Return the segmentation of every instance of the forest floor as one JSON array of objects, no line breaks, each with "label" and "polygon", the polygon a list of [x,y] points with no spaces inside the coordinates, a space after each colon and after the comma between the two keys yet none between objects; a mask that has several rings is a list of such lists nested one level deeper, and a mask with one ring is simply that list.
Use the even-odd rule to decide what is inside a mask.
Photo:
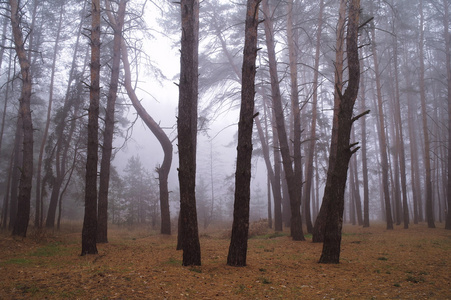
[{"label": "forest floor", "polygon": [[399,226],[388,232],[382,224],[366,228],[344,225],[340,265],[317,264],[323,245],[311,243],[311,236],[306,235],[306,242],[294,242],[288,236],[288,228],[282,234],[260,228],[255,229],[256,223],[253,236],[248,242],[247,267],[228,267],[226,263],[230,235],[224,230],[213,230],[201,232],[202,267],[181,267],[182,251],[176,251],[176,236],[162,236],[148,230],[112,227],[109,234],[109,244],[98,244],[99,255],[80,256],[81,246],[81,236],[79,228],[52,233],[30,230],[29,237],[23,239],[13,238],[7,233],[0,234],[0,299],[233,299],[451,299],[451,232],[444,229],[442,223],[435,229],[428,229],[425,224],[413,225],[406,231]]}]

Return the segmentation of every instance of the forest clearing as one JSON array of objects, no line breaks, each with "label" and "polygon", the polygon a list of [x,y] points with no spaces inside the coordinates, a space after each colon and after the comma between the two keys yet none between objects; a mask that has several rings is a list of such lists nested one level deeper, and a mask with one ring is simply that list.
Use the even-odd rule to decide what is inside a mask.
[{"label": "forest clearing", "polygon": [[317,264],[323,244],[311,242],[311,236],[307,235],[305,242],[297,242],[288,237],[289,229],[279,234],[267,229],[265,222],[251,224],[248,251],[248,262],[246,267],[232,267],[225,265],[230,236],[227,230],[211,229],[200,233],[203,266],[182,267],[182,251],[176,251],[177,235],[161,235],[146,228],[110,227],[110,243],[98,245],[99,254],[80,256],[81,235],[79,226],[73,225],[69,231],[67,223],[63,231],[52,234],[40,232],[30,232],[29,238],[23,239],[2,233],[0,240],[0,299],[207,299],[431,299],[451,299],[451,232],[443,229],[444,224],[438,224],[437,229],[428,229],[427,224],[413,225],[407,230],[397,227],[393,230],[386,230],[384,224],[377,224],[367,228],[345,225],[343,229],[341,264]]}]

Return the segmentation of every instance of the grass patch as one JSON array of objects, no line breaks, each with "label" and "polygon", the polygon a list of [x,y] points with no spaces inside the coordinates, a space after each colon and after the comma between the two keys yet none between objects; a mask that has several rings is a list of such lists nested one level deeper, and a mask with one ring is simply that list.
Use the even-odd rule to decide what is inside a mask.
[{"label": "grass patch", "polygon": [[31,263],[31,261],[27,259],[23,258],[13,258],[1,263],[0,264],[1,265],[14,265],[12,264],[19,265],[27,265]]},{"label": "grass patch", "polygon": [[172,257],[170,257],[166,263],[172,265],[182,265],[182,261],[177,259],[175,259]]},{"label": "grass patch", "polygon": [[406,277],[406,281],[409,282],[416,283],[425,282],[425,279],[421,276],[417,276],[409,275]]},{"label": "grass patch", "polygon": [[59,242],[55,242],[47,245],[43,247],[40,247],[30,254],[31,256],[42,257],[50,257],[59,255],[63,255],[65,249],[61,248],[61,243]]},{"label": "grass patch", "polygon": [[273,239],[275,238],[288,236],[288,233],[280,232],[272,232],[274,233],[269,233],[261,235],[255,235],[251,237],[249,238],[251,239]]},{"label": "grass patch", "polygon": [[202,273],[202,270],[200,268],[196,268],[195,267],[188,269],[193,272],[200,273]]}]

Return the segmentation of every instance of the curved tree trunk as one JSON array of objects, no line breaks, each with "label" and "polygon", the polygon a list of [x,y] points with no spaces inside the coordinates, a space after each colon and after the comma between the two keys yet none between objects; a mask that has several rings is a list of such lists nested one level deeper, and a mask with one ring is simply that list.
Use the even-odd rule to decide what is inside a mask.
[{"label": "curved tree trunk", "polygon": [[147,112],[138,99],[132,86],[130,66],[128,58],[127,47],[125,42],[122,38],[121,52],[122,50],[122,60],[124,67],[125,78],[124,85],[128,95],[132,103],[138,114],[159,141],[163,149],[164,155],[163,163],[157,170],[159,177],[160,199],[161,221],[161,234],[171,234],[170,212],[169,207],[169,200],[168,177],[172,161],[172,153],[173,149],[172,144],[165,132],[162,129]]}]

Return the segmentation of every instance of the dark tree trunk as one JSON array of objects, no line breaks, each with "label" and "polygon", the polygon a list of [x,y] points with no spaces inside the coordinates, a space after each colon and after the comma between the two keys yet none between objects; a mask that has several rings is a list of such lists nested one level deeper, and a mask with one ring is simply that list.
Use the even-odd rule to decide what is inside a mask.
[{"label": "dark tree trunk", "polygon": [[231,266],[246,266],[249,220],[250,187],[251,175],[252,142],[252,135],[254,112],[255,80],[256,68],[255,62],[257,54],[258,7],[261,0],[248,0],[245,27],[245,42],[243,54],[241,104],[238,134],[237,159],[235,178],[235,195],[232,233],[227,260],[227,264]]},{"label": "dark tree trunk", "polygon": [[11,12],[11,23],[15,48],[19,62],[22,82],[22,88],[21,92],[19,113],[22,120],[23,136],[23,142],[21,174],[20,178],[18,199],[17,214],[13,230],[13,235],[26,237],[30,214],[30,208],[33,168],[33,132],[31,110],[30,104],[32,88],[32,82],[30,72],[30,64],[25,51],[23,35],[20,25],[20,16],[18,4],[17,0],[10,0]]},{"label": "dark tree trunk", "polygon": [[179,165],[180,203],[180,217],[183,226],[181,228],[183,252],[183,265],[201,265],[201,253],[198,232],[195,191],[196,163],[197,130],[198,84],[198,64],[199,22],[199,4],[198,0],[181,0],[181,7],[182,32],[181,43],[181,65],[179,89],[179,99],[177,127],[178,131]]},{"label": "dark tree trunk", "polygon": [[100,88],[100,0],[92,0],[92,6],[91,15],[92,19],[91,32],[91,73],[90,100],[88,126],[87,160],[86,165],[85,200],[85,206],[84,219],[82,233],[82,248],[81,255],[94,254],[98,253],[96,245],[97,229],[97,173],[98,151],[98,124],[99,110]]},{"label": "dark tree trunk", "polygon": [[[336,160],[335,156],[337,151],[337,143],[338,133],[336,132],[338,129],[338,113],[340,100],[339,97],[338,90],[341,90],[343,85],[342,81],[343,71],[343,61],[345,24],[346,4],[346,0],[340,0],[339,13],[339,17],[337,25],[336,55],[334,64],[335,66],[335,74],[334,109],[332,132],[330,147],[329,165],[328,167],[331,171]],[[324,201],[329,201],[329,197],[323,197],[323,201],[313,229],[312,242],[324,242],[324,233],[327,217],[327,209],[328,203]]]},{"label": "dark tree trunk", "polygon": [[348,86],[343,94],[338,84],[336,87],[339,98],[339,102],[338,111],[333,111],[337,116],[337,130],[332,132],[337,134],[337,140],[336,155],[330,155],[335,158],[335,162],[329,162],[329,167],[324,195],[328,200],[322,202],[327,204],[327,218],[325,226],[323,250],[319,262],[322,263],[339,263],[340,254],[344,203],[344,195],[349,161],[352,155],[359,148],[351,149],[356,144],[350,144],[350,135],[353,122],[359,117],[353,118],[353,107],[358,94],[360,72],[358,50],[358,36],[359,22],[360,0],[351,0],[349,4],[348,13],[348,20],[346,40],[346,49],[349,75]]}]

